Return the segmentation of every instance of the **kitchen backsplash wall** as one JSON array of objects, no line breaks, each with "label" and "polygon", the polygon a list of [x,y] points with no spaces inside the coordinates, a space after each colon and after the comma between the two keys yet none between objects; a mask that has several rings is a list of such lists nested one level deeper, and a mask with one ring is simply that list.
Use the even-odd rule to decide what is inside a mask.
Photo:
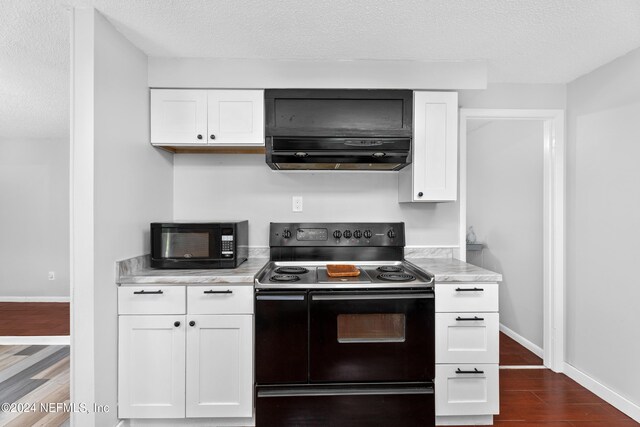
[{"label": "kitchen backsplash wall", "polygon": [[[268,232],[269,222],[313,222],[402,221],[406,222],[407,246],[426,246],[449,247],[458,245],[458,203],[419,203],[399,204],[397,191],[398,185],[398,173],[354,173],[350,172],[300,173],[273,172],[265,165],[264,155],[198,154],[175,154],[174,159],[174,220],[179,221],[194,220],[249,219],[249,246],[268,247]],[[292,196],[303,196],[303,213],[292,212]]]}]

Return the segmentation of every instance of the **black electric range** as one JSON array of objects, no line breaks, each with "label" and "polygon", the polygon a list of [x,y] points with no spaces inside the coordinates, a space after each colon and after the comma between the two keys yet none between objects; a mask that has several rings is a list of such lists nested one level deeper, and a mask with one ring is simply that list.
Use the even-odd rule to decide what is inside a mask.
[{"label": "black electric range", "polygon": [[[403,258],[405,242],[404,223],[272,223],[270,227],[270,261],[255,277],[256,427],[319,426],[343,427],[396,425],[421,427],[435,425],[433,378],[435,374],[435,316],[433,278]],[[350,264],[358,273],[353,277],[329,277],[326,264]]]}]

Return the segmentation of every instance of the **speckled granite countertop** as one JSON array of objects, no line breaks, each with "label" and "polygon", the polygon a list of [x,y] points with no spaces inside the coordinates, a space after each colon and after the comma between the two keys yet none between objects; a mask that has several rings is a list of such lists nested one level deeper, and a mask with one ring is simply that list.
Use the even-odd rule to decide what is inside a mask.
[{"label": "speckled granite countertop", "polygon": [[502,280],[502,275],[456,259],[448,258],[411,258],[407,260],[420,268],[434,275],[436,283],[441,282],[496,282]]},{"label": "speckled granite countertop", "polygon": [[[204,285],[219,284],[240,284],[253,285],[255,276],[264,265],[268,262],[268,258],[258,257],[250,258],[235,269],[183,270],[178,269],[172,270],[153,269],[149,267],[149,255],[124,260],[117,263],[117,275],[116,282],[120,285],[161,284]],[[410,258],[406,260],[435,276],[436,282],[494,282],[502,280],[502,275],[456,259],[448,258]]]},{"label": "speckled granite countertop", "polygon": [[244,284],[253,286],[254,277],[263,266],[268,262],[268,258],[250,258],[235,269],[169,269],[165,270],[149,268],[147,257],[137,257],[117,263],[117,284],[122,285],[157,284],[208,285],[219,283],[226,284],[232,283],[237,285]]}]

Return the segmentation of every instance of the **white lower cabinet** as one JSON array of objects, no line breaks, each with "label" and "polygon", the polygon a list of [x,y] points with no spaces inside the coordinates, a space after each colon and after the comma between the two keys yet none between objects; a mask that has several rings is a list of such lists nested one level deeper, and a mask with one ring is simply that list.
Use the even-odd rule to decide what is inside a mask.
[{"label": "white lower cabinet", "polygon": [[436,407],[438,416],[481,415],[491,415],[499,413],[499,369],[497,364],[441,364],[436,366]]},{"label": "white lower cabinet", "polygon": [[185,409],[185,334],[184,315],[119,316],[119,372],[118,391],[119,399],[118,414],[119,418],[171,418],[184,417]]},{"label": "white lower cabinet", "polygon": [[[215,288],[174,286],[141,289],[122,286],[119,290],[119,306],[124,312],[119,314],[118,383],[118,418],[146,418],[165,419],[190,418],[251,418],[253,414],[253,311],[251,286],[226,286],[223,293]],[[192,314],[188,301],[199,301],[193,305],[197,314]]]},{"label": "white lower cabinet", "polygon": [[499,332],[498,295],[497,283],[436,283],[436,367],[435,390],[436,420],[439,425],[464,424],[473,425],[482,418],[482,423],[499,413]]},{"label": "white lower cabinet", "polygon": [[252,384],[253,361],[252,352],[252,316],[242,315],[189,315],[189,322],[195,322],[194,326],[189,326],[187,332],[187,351],[188,359],[186,369],[186,417],[251,417],[253,409],[252,400],[253,388],[246,385]]}]

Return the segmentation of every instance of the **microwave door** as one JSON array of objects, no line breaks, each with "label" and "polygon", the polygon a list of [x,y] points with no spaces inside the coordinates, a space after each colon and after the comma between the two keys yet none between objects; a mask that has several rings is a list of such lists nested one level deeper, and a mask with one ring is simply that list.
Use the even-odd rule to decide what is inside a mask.
[{"label": "microwave door", "polygon": [[205,229],[201,228],[188,229],[182,228],[164,228],[160,230],[159,242],[161,258],[166,259],[219,259],[221,254],[221,248],[219,247],[220,237],[220,228],[209,228]]}]

